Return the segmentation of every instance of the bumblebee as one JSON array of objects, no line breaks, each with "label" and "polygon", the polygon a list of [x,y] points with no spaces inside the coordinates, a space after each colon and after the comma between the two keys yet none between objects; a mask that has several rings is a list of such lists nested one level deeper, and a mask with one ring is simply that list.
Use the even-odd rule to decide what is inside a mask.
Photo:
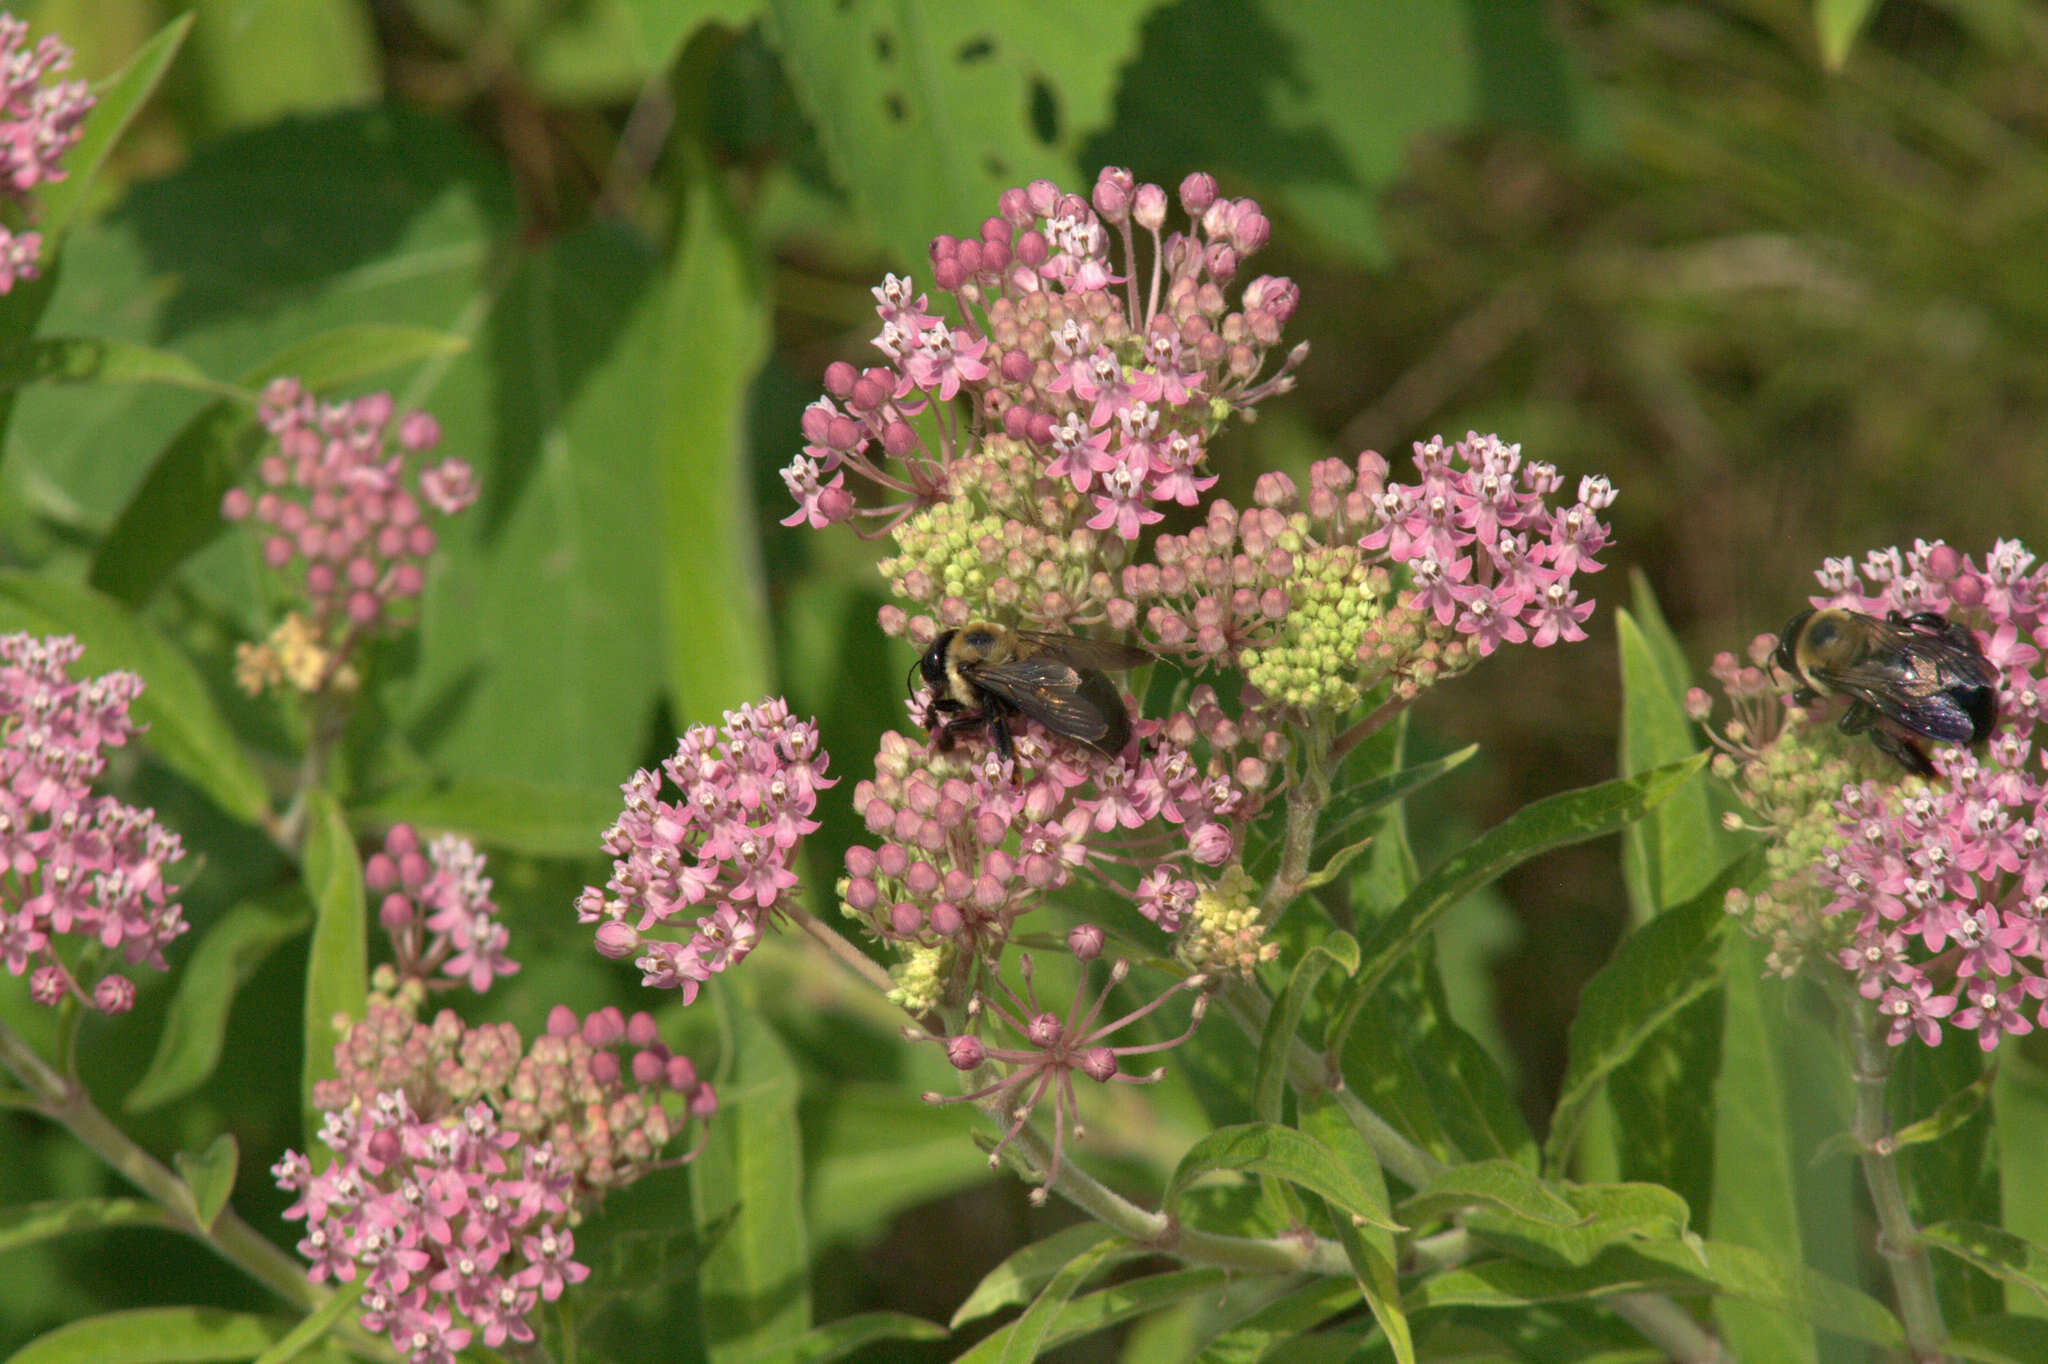
[{"label": "bumblebee", "polygon": [[1108,755],[1120,753],[1130,740],[1130,722],[1123,699],[1103,671],[1134,668],[1154,659],[1141,648],[1077,637],[1013,629],[980,620],[939,634],[913,668],[907,684],[914,691],[920,678],[933,694],[922,722],[942,752],[950,749],[960,735],[984,729],[997,752],[1007,760],[1014,754],[1009,724],[1018,716],[1031,718],[1055,734],[1081,741]]},{"label": "bumblebee", "polygon": [[1970,630],[1937,613],[1890,614],[1883,620],[1842,608],[1799,612],[1785,625],[1773,658],[1779,668],[1800,682],[1794,698],[1805,705],[1823,696],[1844,696],[1852,703],[1838,724],[1844,733],[1868,732],[1877,747],[1915,774],[1931,778],[1936,771],[1916,739],[1971,745],[1988,738],[1996,719],[1997,671],[1983,654]]}]

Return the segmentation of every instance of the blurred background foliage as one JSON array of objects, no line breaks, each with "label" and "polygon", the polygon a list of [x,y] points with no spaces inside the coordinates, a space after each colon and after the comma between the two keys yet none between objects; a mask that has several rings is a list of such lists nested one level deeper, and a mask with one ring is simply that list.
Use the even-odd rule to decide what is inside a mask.
[{"label": "blurred background foliage", "polygon": [[[992,0],[971,6],[816,0],[212,0],[73,231],[40,330],[148,341],[230,380],[343,323],[406,323],[464,336],[469,345],[374,378],[435,413],[486,491],[434,578],[418,640],[385,651],[350,770],[356,813],[464,824],[488,842],[528,967],[490,1011],[533,1025],[547,1000],[631,999],[567,914],[625,773],[669,750],[680,727],[771,690],[821,718],[838,774],[851,783],[898,709],[907,648],[880,639],[872,545],[777,527],[788,503],[777,477],[826,362],[861,358],[882,271],[918,271],[931,234],[972,230],[1002,187],[1044,175],[1083,191],[1103,163],[1170,185],[1203,168],[1274,218],[1273,245],[1253,266],[1301,282],[1302,386],[1220,450],[1228,494],[1245,497],[1257,472],[1477,428],[1620,489],[1603,609],[1643,573],[1698,667],[1798,609],[1821,559],[1924,536],[1977,553],[2005,535],[2040,545],[2048,491],[2048,9],[2022,0],[1555,0],[1397,0],[1345,7],[1284,0]],[[819,1319],[882,1304],[941,1318],[1011,1243],[1049,1227],[1011,1182],[987,1183],[960,1114],[921,1110],[909,1096],[939,1080],[894,1041],[886,1011],[856,1001],[792,950],[758,972],[794,1076],[842,1079],[801,1090],[802,1167]],[[203,400],[139,385],[25,391],[0,469],[0,557],[10,567],[87,581],[139,606],[192,652],[241,729],[286,754],[280,721],[226,685],[233,640],[264,634],[270,611],[248,547],[149,498],[151,469]],[[1503,1058],[1531,1115],[1547,1110],[1579,984],[1603,960],[1626,916],[1611,843],[1543,858],[1458,917],[1440,944],[1455,1013]],[[1420,745],[1485,744],[1448,799],[1413,820],[1424,857],[1540,794],[1612,775],[1619,696],[1611,609],[1580,648],[1509,651],[1419,708]],[[243,1142],[245,1212],[265,1225],[262,1166],[294,1138],[295,1107],[261,1099],[298,993],[290,952],[249,962],[218,1071],[205,1087],[134,1120],[160,1150],[230,1124]],[[136,1247],[107,1239],[68,1253],[0,1256],[0,1349],[143,1284],[115,1270]],[[621,1301],[585,1304],[622,1356],[695,1255],[666,1192],[614,1205],[601,1255],[661,1266]],[[16,12],[77,46],[79,75],[104,78],[185,7],[158,0],[16,0]],[[0,1195],[96,1189],[102,1177],[47,1129],[20,1123],[5,1138]],[[247,858],[212,860],[190,896],[197,923],[277,879],[276,864],[251,839]],[[139,1017],[96,1033],[88,1066],[118,1093],[148,1065],[149,997]],[[146,765],[135,780],[191,827],[234,832],[169,775]],[[205,546],[166,581],[125,572],[156,536]],[[240,1301],[231,1275],[191,1256],[180,1299]],[[842,800],[812,870],[829,889],[848,829]],[[1171,1099],[1133,1148],[1185,1145]],[[1098,1161],[1124,1154],[1112,1119],[1090,1125]]]}]

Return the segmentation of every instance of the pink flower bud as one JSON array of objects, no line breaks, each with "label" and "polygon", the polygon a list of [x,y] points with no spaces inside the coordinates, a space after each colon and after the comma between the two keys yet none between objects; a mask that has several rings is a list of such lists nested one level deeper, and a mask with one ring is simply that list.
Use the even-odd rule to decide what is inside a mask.
[{"label": "pink flower bud", "polygon": [[987,1051],[979,1039],[970,1034],[962,1034],[948,1039],[945,1046],[947,1059],[957,1070],[970,1071],[985,1063]]},{"label": "pink flower bud", "polygon": [[1075,926],[1069,933],[1067,939],[1068,946],[1077,959],[1085,963],[1098,957],[1103,950],[1106,940],[1104,932],[1098,926],[1083,923]]},{"label": "pink flower bud", "polygon": [[93,996],[94,1007],[104,1014],[111,1016],[125,1013],[133,1008],[136,996],[135,985],[127,978],[117,974],[110,974],[101,978],[94,987]]},{"label": "pink flower bud", "polygon": [[1185,176],[1178,189],[1178,195],[1183,211],[1192,219],[1199,220],[1216,200],[1218,189],[1215,179],[1207,173],[1197,172]]}]

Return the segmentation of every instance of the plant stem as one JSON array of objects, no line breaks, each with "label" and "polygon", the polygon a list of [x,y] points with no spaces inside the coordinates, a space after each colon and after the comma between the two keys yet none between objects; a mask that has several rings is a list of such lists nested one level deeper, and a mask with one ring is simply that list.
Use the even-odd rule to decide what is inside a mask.
[{"label": "plant stem", "polygon": [[118,1129],[94,1104],[83,1086],[53,1070],[16,1032],[0,1024],[0,1061],[35,1098],[34,1109],[62,1126],[158,1205],[171,1227],[198,1240],[300,1309],[313,1310],[326,1300],[327,1293],[307,1280],[303,1266],[244,1222],[230,1209],[223,1209],[210,1226],[201,1224],[185,1181]]},{"label": "plant stem", "polygon": [[895,989],[896,984],[885,968],[861,951],[856,944],[835,931],[804,909],[791,904],[786,910],[788,917],[824,948],[833,958],[868,984],[885,994]]},{"label": "plant stem", "polygon": [[1303,729],[1299,766],[1286,792],[1286,821],[1280,864],[1262,897],[1260,909],[1262,921],[1270,923],[1294,900],[1309,877],[1318,822],[1330,795],[1331,759],[1331,723],[1326,717],[1316,716]]},{"label": "plant stem", "polygon": [[1919,1364],[1930,1364],[1947,1359],[1945,1325],[1933,1278],[1931,1260],[1907,1204],[1886,1099],[1893,1049],[1877,1035],[1877,1024],[1859,999],[1838,982],[1830,987],[1852,1061],[1854,1086],[1852,1133],[1860,1149],[1859,1159],[1878,1226],[1876,1249],[1890,1276],[1911,1357]]}]

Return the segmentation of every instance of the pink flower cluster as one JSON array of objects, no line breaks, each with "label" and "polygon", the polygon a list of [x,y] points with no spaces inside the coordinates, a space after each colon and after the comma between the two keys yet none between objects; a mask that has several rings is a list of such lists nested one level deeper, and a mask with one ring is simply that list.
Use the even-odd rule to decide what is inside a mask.
[{"label": "pink flower cluster", "polygon": [[[337,1078],[315,1086],[315,1102],[327,1111],[321,1137],[336,1159],[317,1175],[306,1156],[290,1151],[271,1169],[280,1187],[299,1196],[283,1215],[307,1223],[299,1248],[314,1283],[365,1276],[361,1319],[365,1329],[385,1334],[409,1364],[447,1364],[475,1338],[490,1348],[534,1339],[529,1314],[590,1272],[575,1260],[571,1227],[603,1189],[625,1185],[661,1164],[661,1150],[685,1122],[710,1116],[717,1099],[687,1060],[661,1046],[651,1016],[604,1009],[581,1021],[560,1005],[527,1055],[510,1023],[469,1029],[446,1010],[429,1025],[415,1022],[416,984],[395,997],[372,996],[368,1014],[336,1047]],[[673,1113],[662,1096],[677,1096]]]},{"label": "pink flower cluster", "polygon": [[[107,1014],[123,1013],[134,1004],[135,985],[116,971],[99,972],[99,952],[118,950],[123,962],[166,970],[163,948],[189,928],[165,881],[166,870],[183,856],[181,841],[149,812],[91,792],[106,763],[105,750],[122,746],[136,730],[128,711],[144,684],[134,673],[114,672],[83,682],[70,682],[65,670],[84,653],[73,638],[0,637],[0,865],[0,959],[14,976],[30,973],[31,997],[52,1007],[68,994]],[[74,937],[80,951],[60,953],[60,939]]]},{"label": "pink flower cluster", "polygon": [[[855,516],[894,521],[961,492],[961,459],[980,457],[993,435],[1031,451],[1024,482],[993,499],[1026,507],[1040,494],[1067,492],[1059,518],[1132,541],[1171,504],[1191,506],[1216,479],[1206,468],[1205,444],[1223,415],[1287,388],[1299,350],[1268,374],[1267,360],[1299,300],[1293,283],[1261,275],[1237,288],[1242,262],[1265,244],[1271,227],[1253,200],[1223,198],[1209,175],[1189,175],[1177,195],[1192,230],[1161,235],[1170,207],[1166,191],[1106,168],[1086,200],[1043,180],[1007,191],[973,236],[935,238],[929,254],[936,288],[952,298],[950,310],[893,275],[874,291],[883,327],[873,342],[887,362],[861,370],[841,361],[827,368],[826,393],[804,416],[805,449],[782,474],[799,507],[783,524],[820,527]],[[972,412],[964,431],[950,418],[918,424],[920,414],[965,394]],[[899,499],[885,506],[859,506],[846,472]]]},{"label": "pink flower cluster", "polygon": [[435,839],[423,856],[414,830],[401,823],[388,832],[382,849],[367,860],[364,877],[370,890],[383,894],[378,920],[392,943],[399,975],[444,985],[450,982],[433,980],[436,973],[467,983],[475,993],[484,993],[496,977],[515,973],[520,967],[505,955],[510,936],[490,896],[493,881],[484,875],[484,857],[467,841],[449,833]]},{"label": "pink flower cluster", "polygon": [[1205,769],[1192,754],[1198,715],[1213,749],[1226,751],[1243,737],[1202,687],[1192,707],[1163,725],[1137,720],[1142,752],[1134,761],[1047,737],[1034,723],[1016,737],[1017,760],[1007,763],[986,749],[978,757],[936,754],[893,732],[884,734],[873,777],[856,785],[852,804],[878,842],[847,849],[844,903],[885,940],[929,944],[950,942],[966,953],[994,959],[1010,936],[1014,922],[1084,872],[1113,887],[1107,868],[1135,864],[1150,869],[1135,889],[1119,889],[1163,929],[1175,930],[1196,892],[1186,866],[1218,867],[1234,858],[1268,775],[1267,761],[1248,755],[1231,767],[1216,759]]},{"label": "pink flower cluster", "polygon": [[[1831,953],[1888,1023],[1888,1041],[1939,1043],[1945,1026],[1972,1032],[1983,1049],[2048,1021],[2048,751],[2037,751],[2032,733],[2048,709],[2048,682],[2037,670],[2048,641],[2048,573],[2018,541],[2000,541],[1981,563],[1941,543],[1921,541],[1909,551],[1887,548],[1856,562],[1831,559],[1820,572],[1815,607],[1842,607],[1871,615],[1936,613],[1970,627],[1999,674],[1999,728],[1980,753],[1951,745],[1927,745],[1938,778],[1901,781],[1899,767],[1859,738],[1804,740],[1844,749],[1866,771],[1882,769],[1883,779],[1856,778],[1842,756],[1796,763],[1781,738],[1806,736],[1766,706],[1771,637],[1760,637],[1751,651],[1759,666],[1741,669],[1725,654],[1714,669],[1736,701],[1736,719],[1719,741],[1746,804],[1787,833],[1787,852],[1773,860],[1774,884],[1754,897],[1731,896],[1731,908],[1759,918],[1791,914],[1778,936],[1800,937],[1796,911],[1805,885],[1831,928]],[[1815,798],[1826,800],[1819,838],[1800,827]],[[1687,699],[1696,717],[1708,708],[1703,693]]]},{"label": "pink flower cluster", "polygon": [[[604,848],[616,861],[604,891],[587,886],[577,901],[578,923],[596,924],[596,947],[607,957],[633,956],[649,988],[680,988],[685,1004],[693,1002],[703,981],[741,961],[752,949],[781,897],[798,879],[789,867],[800,839],[819,826],[813,818],[818,790],[833,785],[814,722],[794,719],[780,697],[725,714],[723,727],[693,726],[661,769],[681,799],[662,800],[661,776],[641,769],[622,788],[626,801],[620,820],[604,833]],[[681,941],[650,935],[675,920],[688,920],[689,932]]]},{"label": "pink flower cluster", "polygon": [[[1208,979],[1199,973],[1179,979],[1153,1000],[1107,1023],[1097,1023],[1112,990],[1129,975],[1129,962],[1117,959],[1100,991],[1089,1001],[1086,970],[1078,971],[1074,997],[1066,1020],[1041,1006],[1036,996],[1030,955],[1019,961],[1026,994],[1021,1000],[998,975],[990,974],[996,993],[977,992],[969,1004],[970,1029],[991,1015],[1023,1045],[989,1046],[972,1030],[943,1038],[913,1027],[904,1029],[907,1040],[940,1042],[950,1063],[965,1074],[993,1063],[1003,1068],[999,1077],[964,1094],[949,1096],[929,1091],[922,1096],[930,1104],[988,1101],[1005,1105],[1012,1122],[990,1153],[990,1168],[998,1168],[1003,1150],[1026,1124],[1036,1106],[1050,1094],[1054,1109],[1052,1152],[1040,1186],[1029,1196],[1041,1205],[1059,1174],[1065,1139],[1083,1137],[1073,1079],[1076,1072],[1099,1083],[1153,1083],[1165,1074],[1162,1066],[1142,1076],[1122,1073],[1119,1058],[1167,1051],[1191,1038],[1206,1010],[1207,996],[1197,992],[1186,1029],[1169,1040],[1111,1045],[1112,1036],[1155,1011],[1178,991],[1201,991]],[[1069,935],[1077,959],[1085,965],[1100,951],[1101,931],[1082,924]]]},{"label": "pink flower cluster", "polygon": [[1973,626],[1985,655],[1999,671],[2000,730],[1980,754],[1947,745],[1927,750],[1942,778],[1911,789],[1869,780],[1844,786],[1834,804],[1839,838],[1814,871],[1830,915],[1854,915],[1853,935],[1837,957],[1889,1024],[1889,1040],[1896,1045],[1912,1035],[1933,1046],[1946,1025],[1975,1033],[1980,1047],[1989,1051],[2004,1037],[2048,1024],[2048,782],[2031,734],[2048,707],[2048,683],[2034,671],[2048,642],[2048,574],[2017,541],[2000,541],[1981,565],[1944,544],[1920,542],[1908,553],[1892,548],[1870,554],[1859,571],[1849,560],[1830,560],[1819,576],[1824,592],[1812,602],[1874,614],[1935,612]]},{"label": "pink flower cluster", "polygon": [[[55,36],[45,35],[32,48],[26,45],[28,25],[10,14],[0,12],[0,201],[27,209],[30,193],[41,184],[63,179],[66,173],[57,163],[80,138],[82,121],[96,101],[83,80],[42,84],[47,75],[70,68],[73,52]],[[16,232],[0,223],[0,295],[8,294],[17,282],[37,277],[42,235],[33,231]]]},{"label": "pink flower cluster", "polygon": [[[444,516],[457,514],[476,499],[470,466],[452,457],[411,475],[408,466],[439,443],[439,426],[427,413],[411,413],[396,422],[396,450],[389,447],[394,406],[388,393],[376,393],[348,402],[319,404],[294,378],[274,380],[263,392],[258,415],[279,446],[259,462],[260,495],[234,488],[223,497],[222,516],[235,523],[253,517],[273,530],[263,543],[264,562],[277,571],[299,562],[314,624],[324,637],[339,623],[346,623],[350,639],[386,620],[393,604],[419,596],[424,584],[424,563],[437,544],[435,532],[425,521],[426,507]],[[329,636],[338,654],[347,651]]]}]

